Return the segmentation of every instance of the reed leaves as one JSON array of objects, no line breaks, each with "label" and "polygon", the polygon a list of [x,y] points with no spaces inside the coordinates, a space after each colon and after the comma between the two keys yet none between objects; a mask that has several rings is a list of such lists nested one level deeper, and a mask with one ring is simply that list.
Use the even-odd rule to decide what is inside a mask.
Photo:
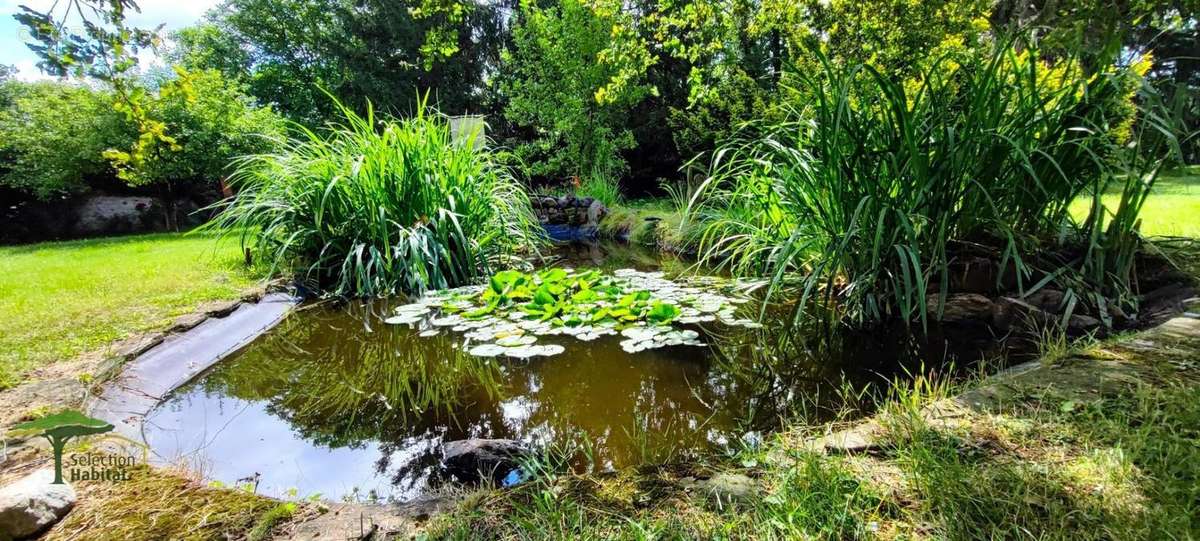
[{"label": "reed leaves", "polygon": [[[688,202],[685,220],[701,224],[700,256],[739,274],[771,276],[771,293],[787,289],[798,293],[800,312],[813,303],[837,306],[837,314],[859,323],[895,318],[925,322],[929,293],[946,293],[948,265],[964,244],[989,249],[1023,292],[1046,276],[1081,293],[1129,299],[1128,265],[1138,244],[1136,214],[1150,187],[1140,173],[1162,165],[1159,149],[1140,149],[1137,133],[1129,135],[1133,95],[1141,80],[1133,70],[1113,67],[1093,74],[1071,59],[1043,62],[1034,48],[998,46],[994,55],[970,66],[947,67],[937,62],[916,81],[892,80],[868,66],[844,67],[823,59],[817,72],[789,74],[792,94],[802,96],[776,120],[758,122],[713,155],[709,176]],[[1125,183],[1127,193],[1114,213],[1096,204],[1086,220],[1074,221],[1067,208],[1078,196],[1102,193],[1111,182]],[[1172,128],[1143,110],[1135,125],[1172,141]]]},{"label": "reed leaves", "polygon": [[526,193],[488,149],[476,148],[475,134],[455,142],[446,119],[426,107],[422,99],[415,116],[399,120],[377,118],[370,106],[363,117],[338,102],[344,121],[321,133],[297,126],[295,136],[281,143],[281,152],[243,157],[231,180],[238,194],[217,206],[223,211],[208,227],[237,235],[278,270],[292,271],[321,290],[335,295],[370,296],[418,292],[467,284],[488,276],[494,267],[505,266],[518,251],[536,249],[541,241]]}]

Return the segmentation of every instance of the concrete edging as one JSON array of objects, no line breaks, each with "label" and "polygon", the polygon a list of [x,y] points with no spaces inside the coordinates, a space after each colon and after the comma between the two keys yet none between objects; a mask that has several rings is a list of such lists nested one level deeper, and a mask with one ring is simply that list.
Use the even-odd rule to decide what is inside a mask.
[{"label": "concrete edging", "polygon": [[88,414],[113,424],[115,433],[131,440],[144,443],[142,428],[145,416],[171,392],[222,360],[283,320],[300,301],[287,293],[266,294],[257,302],[232,305],[224,314],[214,313],[203,319],[197,318],[187,322],[182,332],[145,339],[130,356],[135,358],[122,366],[120,373],[102,385],[101,391],[84,405]]}]

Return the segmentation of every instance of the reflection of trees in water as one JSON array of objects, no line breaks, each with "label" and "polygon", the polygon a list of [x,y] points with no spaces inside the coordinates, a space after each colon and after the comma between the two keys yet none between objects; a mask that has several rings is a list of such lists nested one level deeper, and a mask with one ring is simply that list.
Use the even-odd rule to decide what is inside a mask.
[{"label": "reflection of trees in water", "polygon": [[[771,430],[788,417],[802,416],[809,422],[830,420],[850,409],[862,411],[873,407],[873,400],[895,380],[930,371],[942,373],[952,368],[964,372],[976,362],[1023,354],[1007,349],[1009,345],[982,330],[948,329],[932,326],[923,334],[900,323],[867,331],[840,329],[830,332],[814,323],[813,327],[792,329],[779,325],[748,332],[741,329],[707,329],[713,349],[715,370],[710,371],[706,388],[717,394],[738,398],[741,407],[736,423],[744,430]],[[840,391],[872,389],[878,392],[843,395]],[[769,313],[764,321],[782,320]]]},{"label": "reflection of trees in water", "polygon": [[945,358],[944,340],[931,338],[932,347],[903,333],[821,334],[772,326],[758,330],[705,325],[704,339],[712,348],[675,347],[652,350],[631,356],[622,351],[614,336],[587,343],[546,338],[569,346],[565,355],[527,360],[473,358],[456,347],[457,333],[422,339],[413,330],[378,323],[386,306],[353,304],[339,309],[315,309],[292,318],[199,382],[206,392],[266,403],[267,411],[291,424],[298,435],[320,446],[362,448],[376,443],[381,451],[374,468],[398,487],[398,493],[412,493],[437,476],[440,442],[473,437],[514,438],[541,445],[589,438],[597,464],[618,466],[693,456],[724,440],[735,440],[747,431],[772,429],[802,405],[832,413],[841,405],[830,391],[844,381],[856,384],[884,380],[900,371],[905,362]]},{"label": "reflection of trees in water", "polygon": [[[476,402],[492,403],[500,394],[500,372],[495,363],[471,356],[454,347],[452,337],[419,338],[413,330],[383,325],[369,306],[354,304],[342,309],[318,310],[289,319],[201,381],[204,389],[242,399],[265,402],[267,411],[288,422],[301,437],[320,446],[360,448],[371,442],[383,442],[377,468],[382,475],[393,463],[399,467],[394,476],[410,485],[418,482],[437,464],[436,445],[446,428],[458,425],[458,412]],[[394,461],[393,453],[412,458]]]}]

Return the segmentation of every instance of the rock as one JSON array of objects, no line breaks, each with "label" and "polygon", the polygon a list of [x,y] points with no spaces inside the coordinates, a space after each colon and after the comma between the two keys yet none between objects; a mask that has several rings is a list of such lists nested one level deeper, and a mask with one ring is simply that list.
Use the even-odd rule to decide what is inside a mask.
[{"label": "rock", "polygon": [[446,473],[463,483],[474,483],[487,478],[497,483],[519,466],[518,460],[530,451],[522,444],[515,440],[474,438],[443,443],[441,447],[443,455],[442,466]]},{"label": "rock", "polygon": [[948,265],[949,275],[949,291],[969,293],[990,293],[996,291],[997,273],[996,264],[988,258],[975,256],[957,258]]},{"label": "rock", "polygon": [[723,472],[715,475],[709,479],[696,482],[695,486],[711,497],[721,502],[728,502],[748,499],[758,494],[759,490],[759,485],[754,479],[742,474]]},{"label": "rock", "polygon": [[599,201],[593,200],[587,208],[587,223],[590,225],[597,225],[603,217],[607,215],[608,212],[606,207]]},{"label": "rock", "polygon": [[927,317],[936,320],[939,308],[942,310],[941,321],[948,323],[981,322],[985,324],[991,322],[993,311],[993,302],[988,298],[982,295],[974,293],[955,293],[947,296],[942,304],[940,294],[927,295],[926,302]]},{"label": "rock", "polygon": [[881,448],[879,440],[882,429],[879,424],[873,421],[869,421],[853,427],[818,438],[810,448],[831,453],[850,454],[872,452]]},{"label": "rock", "polygon": [[1125,328],[1133,326],[1136,322],[1136,319],[1125,312],[1119,304],[1115,302],[1109,302],[1107,308],[1112,324],[1116,328]]},{"label": "rock", "polygon": [[203,313],[195,313],[181,316],[175,320],[172,326],[170,327],[169,332],[178,333],[187,331],[197,326],[209,317]]},{"label": "rock", "polygon": [[37,471],[15,482],[0,489],[0,540],[18,539],[32,536],[50,527],[67,514],[76,501],[75,490],[68,484],[53,485],[54,471],[48,467]]},{"label": "rock", "polygon": [[239,307],[243,303],[240,299],[238,300],[222,301],[214,303],[207,307],[205,314],[211,317],[218,318],[226,317]]},{"label": "rock", "polygon": [[118,345],[115,353],[118,358],[127,359],[136,358],[164,341],[164,336],[160,333],[153,333],[127,340]]},{"label": "rock", "polygon": [[1024,301],[1043,310],[1051,312],[1058,312],[1062,306],[1064,297],[1064,292],[1053,289],[1043,288],[1027,295],[1023,299]]},{"label": "rock", "polygon": [[1101,327],[1101,321],[1093,317],[1080,314],[1074,314],[1069,318],[1067,328],[1068,332],[1072,334],[1085,334],[1093,332]]},{"label": "rock", "polygon": [[1024,301],[1010,297],[1002,297],[993,302],[992,322],[993,326],[1002,331],[1008,331],[1014,329],[1035,330],[1058,324],[1058,317]]}]

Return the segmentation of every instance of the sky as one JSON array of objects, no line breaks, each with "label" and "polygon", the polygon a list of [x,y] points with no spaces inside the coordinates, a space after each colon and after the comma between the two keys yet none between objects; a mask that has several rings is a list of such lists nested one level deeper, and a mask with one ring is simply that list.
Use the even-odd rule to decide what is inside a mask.
[{"label": "sky", "polygon": [[[42,11],[54,4],[54,0],[0,0],[0,65],[15,65],[18,70],[18,78],[24,80],[34,80],[46,78],[36,67],[37,58],[24,43],[25,28],[11,16],[19,12],[18,6],[26,5],[33,9]],[[164,33],[191,25],[196,22],[211,8],[218,4],[221,0],[136,0],[142,12],[129,14],[127,20],[133,26],[140,28],[153,28],[160,24],[164,24]],[[139,56],[142,66],[155,61],[154,55],[148,52]],[[59,0],[59,13],[69,0]]]}]

